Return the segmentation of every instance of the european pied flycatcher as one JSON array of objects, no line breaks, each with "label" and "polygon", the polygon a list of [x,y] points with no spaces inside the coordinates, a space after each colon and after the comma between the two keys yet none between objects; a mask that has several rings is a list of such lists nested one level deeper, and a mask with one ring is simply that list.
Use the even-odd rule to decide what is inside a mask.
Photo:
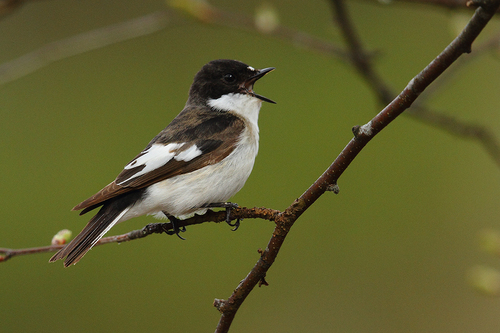
[{"label": "european pied flycatcher", "polygon": [[81,215],[101,206],[99,211],[73,240],[51,258],[50,262],[65,258],[64,267],[76,264],[115,224],[142,215],[151,215],[170,218],[172,222],[177,218],[185,218],[192,215],[205,213],[208,207],[224,207],[229,210],[234,205],[226,202],[243,187],[252,170],[257,153],[259,136],[258,117],[262,102],[275,102],[254,92],[252,87],[256,81],[275,68],[271,67],[259,70],[235,60],[214,60],[203,66],[194,78],[185,107],[170,124],[155,137],[124,169],[113,182],[91,197],[74,207],[73,210],[82,210]]}]

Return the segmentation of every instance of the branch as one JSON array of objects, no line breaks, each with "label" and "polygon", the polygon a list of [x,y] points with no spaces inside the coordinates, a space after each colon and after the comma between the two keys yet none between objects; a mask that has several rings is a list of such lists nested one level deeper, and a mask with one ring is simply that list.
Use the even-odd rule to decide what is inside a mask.
[{"label": "branch", "polygon": [[[104,237],[97,242],[95,246],[113,243],[120,243],[140,239],[153,234],[167,233],[169,231],[173,231],[173,226],[170,221],[165,223],[154,223],[146,225],[144,228],[136,230],[120,235]],[[249,208],[239,207],[231,210],[231,219],[253,219],[257,218],[266,220],[273,221],[280,212],[275,210],[259,207]],[[14,257],[24,255],[39,253],[54,252],[59,250],[64,247],[64,244],[53,244],[53,245],[38,247],[18,249],[0,248],[0,262],[4,262]],[[196,215],[188,219],[180,220],[176,223],[177,227],[181,228],[206,222],[215,222],[217,223],[226,221],[226,211],[216,211],[209,210],[203,215]]]},{"label": "branch", "polygon": [[277,14],[273,12],[271,16],[273,16],[272,23],[265,25],[258,24],[259,13],[254,17],[239,13],[226,11],[211,5],[204,1],[190,0],[172,0],[170,3],[173,8],[186,13],[192,17],[203,23],[216,25],[232,29],[240,30],[272,37],[324,55],[333,56],[343,61],[349,62],[349,55],[339,46],[330,42],[309,34],[303,31],[279,24]]},{"label": "branch", "polygon": [[[266,283],[265,278],[267,272],[273,263],[288,233],[296,220],[326,191],[331,188],[331,184],[336,184],[338,179],[363,148],[371,139],[412,105],[419,95],[423,91],[461,55],[470,52],[472,43],[492,17],[500,5],[500,0],[483,2],[479,5],[485,6],[477,9],[468,24],[457,38],[423,70],[411,80],[402,92],[376,116],[369,122],[362,126],[353,127],[354,137],[343,150],[330,167],[298,199],[283,212],[276,216],[276,227],[266,249],[262,253],[258,261],[250,272],[227,300],[216,299],[213,304],[222,314],[216,332],[227,332],[240,306],[251,291],[258,284]],[[339,4],[341,0],[336,0]]]},{"label": "branch", "polygon": [[410,110],[408,110],[407,114],[417,120],[436,127],[460,138],[476,140],[480,144],[490,156],[493,161],[500,167],[500,145],[494,133],[488,128],[484,126],[460,121],[451,116],[442,113],[436,112],[420,106],[415,106]]},{"label": "branch", "polygon": [[349,50],[349,57],[351,63],[358,72],[365,80],[375,93],[380,102],[384,105],[388,104],[394,97],[394,94],[389,87],[374,69],[367,51],[363,47],[357,33],[346,9],[343,1],[334,1],[330,1],[334,12],[334,20],[338,25],[342,33]]},{"label": "branch", "polygon": [[52,245],[48,246],[38,247],[18,249],[0,248],[0,262],[4,262],[14,257],[18,256],[39,253],[54,252],[64,247],[64,245]]},{"label": "branch", "polygon": [[44,45],[38,49],[5,63],[0,65],[0,86],[28,75],[56,61],[111,45],[117,43],[156,32],[165,28],[171,20],[166,11],[159,11],[121,23],[104,27],[73,36]]}]

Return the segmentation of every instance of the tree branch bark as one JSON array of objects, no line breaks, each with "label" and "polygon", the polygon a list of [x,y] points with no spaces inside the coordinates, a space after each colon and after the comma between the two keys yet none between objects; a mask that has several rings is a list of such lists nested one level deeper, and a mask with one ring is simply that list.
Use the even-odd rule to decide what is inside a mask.
[{"label": "tree branch bark", "polygon": [[[95,246],[113,243],[120,243],[139,239],[154,234],[167,233],[167,231],[173,231],[173,226],[171,222],[153,223],[146,225],[143,229],[134,230],[124,234],[105,237],[98,241]],[[256,219],[256,218],[273,221],[280,212],[275,210],[259,207],[249,208],[239,207],[232,210],[231,215],[231,219]],[[40,253],[55,252],[64,247],[64,244],[58,245],[52,245],[39,247],[16,249],[4,248],[0,248],[0,262],[4,262],[14,257],[19,256]],[[209,222],[215,222],[217,223],[226,221],[226,211],[215,211],[209,210],[203,215],[196,215],[188,219],[180,220],[176,223],[177,227],[182,228],[188,226]]]}]

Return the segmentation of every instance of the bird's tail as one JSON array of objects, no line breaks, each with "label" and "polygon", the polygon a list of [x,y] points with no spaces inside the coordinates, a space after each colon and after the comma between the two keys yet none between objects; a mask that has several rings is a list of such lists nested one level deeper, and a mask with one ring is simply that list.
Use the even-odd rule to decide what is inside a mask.
[{"label": "bird's tail", "polygon": [[78,262],[105,234],[127,213],[131,206],[129,206],[124,209],[116,209],[115,205],[111,204],[105,205],[100,210],[88,223],[85,227],[72,241],[50,258],[49,262],[53,262],[60,259],[66,258],[64,262],[64,266],[67,267]]}]

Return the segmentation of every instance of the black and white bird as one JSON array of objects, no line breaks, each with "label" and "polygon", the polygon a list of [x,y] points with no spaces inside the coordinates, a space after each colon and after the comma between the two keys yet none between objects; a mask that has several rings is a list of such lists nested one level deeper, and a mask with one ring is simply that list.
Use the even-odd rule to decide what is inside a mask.
[{"label": "black and white bird", "polygon": [[273,67],[258,70],[241,62],[233,60],[214,60],[203,66],[194,78],[185,107],[166,128],[159,133],[124,169],[113,182],[91,197],[74,207],[73,210],[82,210],[81,215],[101,206],[99,211],[73,240],[51,258],[50,262],[65,258],[64,267],[75,264],[117,223],[142,215],[154,215],[159,218],[181,219],[197,214],[204,214],[208,207],[224,207],[229,210],[233,205],[226,202],[243,187],[252,170],[258,150],[259,133],[258,117],[262,102],[275,102],[254,92],[252,87],[256,81],[274,69]]}]

